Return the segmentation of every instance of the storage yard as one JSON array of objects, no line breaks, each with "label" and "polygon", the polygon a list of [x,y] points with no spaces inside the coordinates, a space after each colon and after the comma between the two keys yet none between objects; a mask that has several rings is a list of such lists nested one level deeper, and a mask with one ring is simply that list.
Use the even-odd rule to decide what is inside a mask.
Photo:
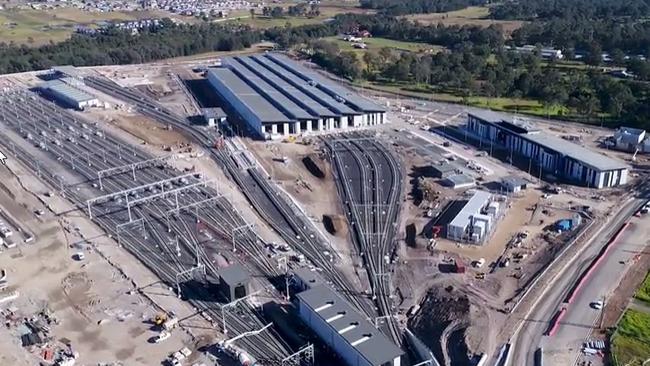
[{"label": "storage yard", "polygon": [[2,335],[13,342],[0,348],[0,364],[30,365],[40,362],[212,365],[469,365],[494,356],[508,340],[522,300],[546,268],[565,252],[578,249],[645,174],[625,151],[608,152],[599,147],[610,131],[581,132],[579,126],[563,125],[562,137],[551,124],[452,106],[362,95],[281,53],[225,57],[218,62],[84,68],[63,67],[41,73],[15,74],[1,79],[5,90],[0,96],[0,150],[10,158],[0,169],[0,231],[4,245],[0,254],[0,310],[8,321]]}]

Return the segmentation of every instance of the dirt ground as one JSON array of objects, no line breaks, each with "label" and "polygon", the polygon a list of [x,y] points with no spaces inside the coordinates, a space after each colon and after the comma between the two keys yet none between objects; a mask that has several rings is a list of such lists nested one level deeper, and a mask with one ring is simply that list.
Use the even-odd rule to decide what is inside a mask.
[{"label": "dirt ground", "polygon": [[[185,346],[196,347],[194,339],[207,337],[209,333],[195,332],[194,336],[180,328],[173,331],[171,338],[160,344],[149,343],[154,334],[148,320],[163,309],[187,318],[184,325],[190,327],[199,326],[209,330],[209,324],[194,314],[191,307],[177,299],[169,289],[160,285],[158,280],[137,261],[108,238],[62,198],[55,195],[49,198],[44,195],[49,190],[11,159],[0,170],[0,180],[3,188],[0,192],[0,206],[10,212],[27,228],[35,233],[36,240],[28,244],[20,243],[16,248],[6,249],[0,254],[0,268],[6,270],[9,287],[0,293],[0,298],[13,291],[18,291],[18,298],[0,304],[0,312],[8,321],[7,326],[0,329],[0,337],[8,341],[0,342],[0,365],[33,365],[39,362],[45,349],[56,351],[70,348],[80,354],[77,362],[82,364],[117,363],[128,365],[146,365],[157,364],[169,354]],[[46,343],[41,346],[21,347],[20,334],[24,334],[23,318],[45,319],[40,312],[47,314],[50,329]],[[38,218],[32,212],[40,208],[46,212]],[[84,260],[74,260],[78,252],[84,253]]]},{"label": "dirt ground", "polygon": [[[348,257],[352,254],[348,241],[348,232],[347,221],[339,203],[338,194],[332,173],[331,164],[317,150],[315,145],[305,145],[297,143],[269,142],[261,143],[247,140],[249,147],[255,154],[259,161],[275,182],[300,203],[310,217],[343,257]],[[323,178],[317,177],[306,167],[304,159],[310,159],[323,174]],[[334,224],[335,231],[332,233],[323,221],[325,217],[331,218]],[[288,157],[287,161],[282,161],[283,157]]]}]

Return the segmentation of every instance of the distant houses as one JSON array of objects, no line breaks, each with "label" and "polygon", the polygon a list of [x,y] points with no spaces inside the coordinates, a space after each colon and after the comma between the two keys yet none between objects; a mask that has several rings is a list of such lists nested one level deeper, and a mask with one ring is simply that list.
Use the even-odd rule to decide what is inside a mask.
[{"label": "distant houses", "polygon": [[79,26],[75,27],[75,32],[81,34],[87,34],[91,35],[105,32],[112,27],[124,30],[130,30],[132,34],[137,34],[141,30],[145,28],[159,28],[163,26],[160,19],[143,19],[143,20],[120,22],[111,22],[101,21],[95,23],[95,27],[83,26]]}]

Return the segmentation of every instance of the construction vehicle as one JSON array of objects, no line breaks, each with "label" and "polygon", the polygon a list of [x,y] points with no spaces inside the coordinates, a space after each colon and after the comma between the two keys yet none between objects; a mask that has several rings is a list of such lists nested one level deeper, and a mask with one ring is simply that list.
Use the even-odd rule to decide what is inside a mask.
[{"label": "construction vehicle", "polygon": [[167,319],[167,315],[163,313],[158,313],[160,314],[156,314],[152,321],[156,326],[161,326],[164,324]]},{"label": "construction vehicle", "polygon": [[169,317],[167,314],[163,313],[158,313],[160,314],[156,314],[152,321],[155,325],[162,328],[163,329],[168,331],[172,329],[177,325],[178,325],[179,319],[173,316]]}]

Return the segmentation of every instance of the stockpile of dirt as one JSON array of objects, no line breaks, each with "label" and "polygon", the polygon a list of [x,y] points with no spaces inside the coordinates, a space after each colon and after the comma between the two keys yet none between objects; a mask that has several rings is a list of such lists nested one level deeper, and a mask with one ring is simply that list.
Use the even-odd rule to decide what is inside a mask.
[{"label": "stockpile of dirt", "polygon": [[332,235],[339,237],[347,237],[348,233],[348,229],[347,222],[346,218],[342,215],[323,215],[322,220],[324,226],[327,231]]},{"label": "stockpile of dirt", "polygon": [[420,310],[413,318],[409,319],[409,327],[431,350],[439,361],[445,365],[463,366],[470,364],[467,347],[465,343],[465,331],[470,323],[470,301],[465,295],[454,296],[453,291],[449,287],[446,291],[430,290],[421,304]]},{"label": "stockpile of dirt", "polygon": [[325,169],[319,164],[320,162],[316,159],[311,156],[313,155],[308,155],[304,157],[303,157],[302,161],[307,170],[315,177],[320,179],[324,179],[325,177]]}]

